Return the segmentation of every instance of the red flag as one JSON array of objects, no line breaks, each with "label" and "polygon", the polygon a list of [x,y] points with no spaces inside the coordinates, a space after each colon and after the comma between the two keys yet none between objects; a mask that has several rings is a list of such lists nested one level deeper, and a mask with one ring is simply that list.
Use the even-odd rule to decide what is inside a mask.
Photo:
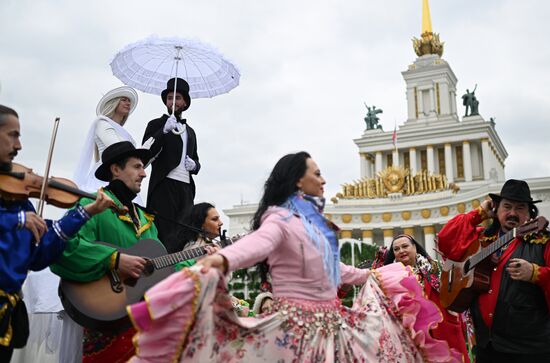
[{"label": "red flag", "polygon": [[397,137],[396,126],[395,124],[394,129],[392,136],[392,141],[395,149],[396,148],[397,150],[396,142],[397,144]]}]

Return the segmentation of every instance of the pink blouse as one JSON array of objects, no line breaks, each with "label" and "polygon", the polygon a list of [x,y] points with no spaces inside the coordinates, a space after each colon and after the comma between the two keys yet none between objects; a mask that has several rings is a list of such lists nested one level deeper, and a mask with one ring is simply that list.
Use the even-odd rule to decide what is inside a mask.
[{"label": "pink blouse", "polygon": [[[223,249],[218,252],[227,259],[229,271],[233,271],[253,265],[267,258],[272,279],[274,297],[285,297],[289,298],[321,301],[332,300],[337,297],[336,287],[331,286],[328,276],[325,272],[321,255],[307,234],[299,216],[292,214],[286,209],[278,207],[270,207],[263,216],[263,221],[259,229],[241,239],[234,244]],[[368,276],[367,271],[340,263],[341,277],[342,283],[351,284],[364,284]]]}]

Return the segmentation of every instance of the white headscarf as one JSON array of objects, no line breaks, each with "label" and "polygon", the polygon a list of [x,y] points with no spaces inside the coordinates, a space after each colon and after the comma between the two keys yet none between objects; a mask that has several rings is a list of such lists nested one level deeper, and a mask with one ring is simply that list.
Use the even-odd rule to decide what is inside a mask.
[{"label": "white headscarf", "polygon": [[128,131],[116,122],[106,116],[100,115],[92,124],[88,132],[73,179],[80,189],[90,192],[96,192],[99,187],[106,185],[107,184],[95,178],[95,172],[101,163],[101,155],[99,155],[100,160],[94,163],[95,134],[98,121],[106,121],[112,126],[123,141],[130,141],[135,146],[135,141]]}]

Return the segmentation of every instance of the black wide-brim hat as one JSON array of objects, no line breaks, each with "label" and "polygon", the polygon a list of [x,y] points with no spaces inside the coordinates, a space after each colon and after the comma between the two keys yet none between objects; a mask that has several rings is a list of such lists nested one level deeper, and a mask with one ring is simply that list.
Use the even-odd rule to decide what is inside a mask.
[{"label": "black wide-brim hat", "polygon": [[190,106],[191,100],[189,93],[189,84],[184,79],[180,78],[173,78],[168,80],[167,84],[166,89],[161,92],[161,98],[164,104],[166,105],[167,96],[169,92],[174,92],[174,85],[176,88],[176,93],[180,93],[184,98],[186,102],[186,105],[183,111],[187,110]]},{"label": "black wide-brim hat", "polygon": [[509,179],[504,184],[501,190],[500,194],[489,193],[489,197],[493,200],[498,203],[503,199],[507,199],[513,201],[519,202],[532,203],[532,204],[541,202],[541,200],[533,200],[531,196],[530,189],[528,185],[525,181],[521,180]]},{"label": "black wide-brim hat", "polygon": [[132,143],[128,141],[123,141],[111,145],[104,150],[101,157],[102,163],[98,168],[95,173],[96,178],[103,181],[109,182],[112,176],[110,168],[112,164],[129,157],[135,157],[140,159],[145,165],[151,159],[151,152],[146,149],[136,149]]}]

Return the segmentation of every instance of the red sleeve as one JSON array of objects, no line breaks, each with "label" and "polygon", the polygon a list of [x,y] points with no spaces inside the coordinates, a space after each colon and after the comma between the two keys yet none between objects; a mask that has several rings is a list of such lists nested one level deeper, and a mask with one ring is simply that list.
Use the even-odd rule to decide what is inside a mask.
[{"label": "red sleeve", "polygon": [[485,216],[483,211],[479,208],[465,214],[459,214],[448,221],[438,234],[438,248],[442,253],[445,258],[457,261],[461,259],[469,246],[479,238],[479,230],[477,227],[483,220]]},{"label": "red sleeve", "polygon": [[547,242],[544,253],[545,266],[540,266],[536,267],[534,272],[533,281],[539,286],[540,286],[544,293],[549,311],[550,311],[550,242]]}]

